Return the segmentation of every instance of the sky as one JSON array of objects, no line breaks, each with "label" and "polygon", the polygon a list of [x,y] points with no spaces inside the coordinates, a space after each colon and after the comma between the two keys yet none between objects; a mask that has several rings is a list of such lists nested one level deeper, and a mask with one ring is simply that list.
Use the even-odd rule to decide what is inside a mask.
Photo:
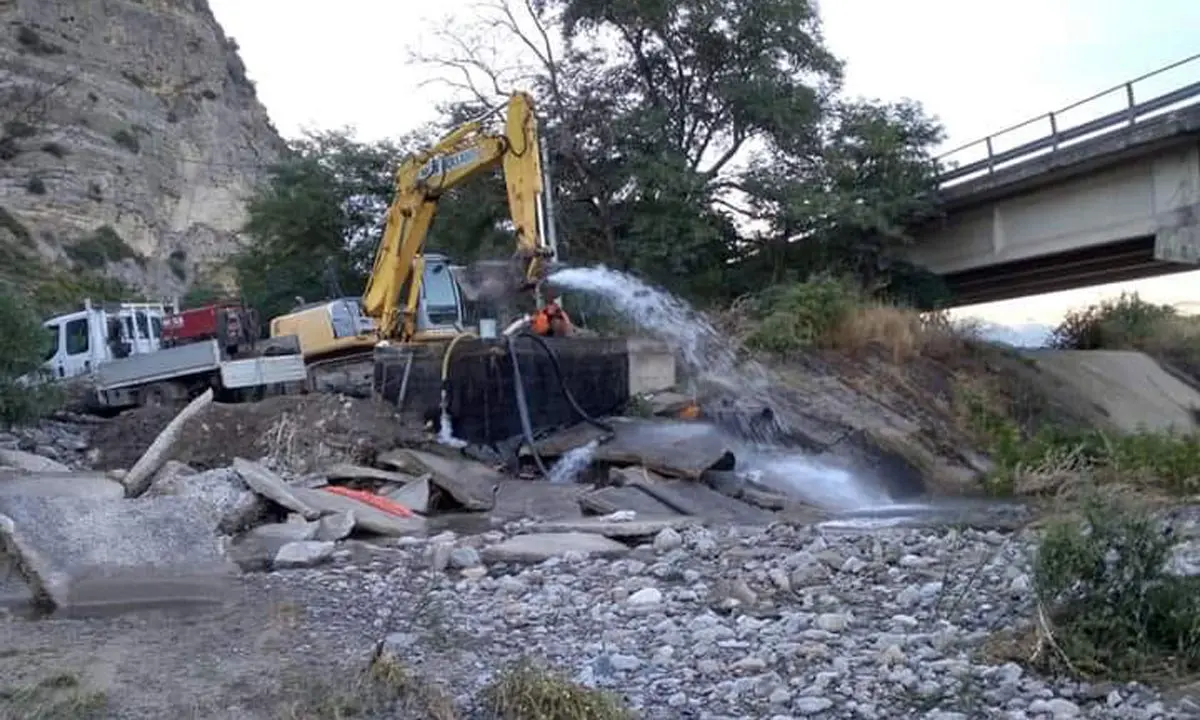
[{"label": "sky", "polygon": [[[906,97],[918,100],[947,127],[947,150],[1119,84],[1200,51],[1200,3],[1195,0],[1153,0],[1153,13],[1136,0],[825,0],[820,5],[828,45],[846,61],[846,93],[890,100]],[[443,0],[427,4],[371,0],[209,0],[227,35],[234,37],[264,105],[283,134],[292,137],[305,128],[355,127],[365,140],[397,136],[435,118],[434,104],[454,91],[435,81],[433,69],[410,62],[409,49],[436,49],[435,32],[449,17],[474,13],[474,0]],[[959,313],[1007,324],[1057,322],[1065,312],[1132,289],[1153,302],[1200,302],[1200,271],[1153,279],[1078,290],[961,309]],[[1200,62],[1187,70],[1144,84],[1147,96],[1200,79]]]}]

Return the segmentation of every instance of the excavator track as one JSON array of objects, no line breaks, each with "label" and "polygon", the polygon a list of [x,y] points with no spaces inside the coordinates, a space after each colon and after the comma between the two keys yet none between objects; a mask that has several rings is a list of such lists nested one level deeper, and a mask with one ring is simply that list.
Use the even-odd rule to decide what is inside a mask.
[{"label": "excavator track", "polygon": [[309,392],[340,393],[351,397],[370,398],[373,392],[374,358],[372,350],[360,352],[312,361],[307,364],[308,376],[308,388]]}]

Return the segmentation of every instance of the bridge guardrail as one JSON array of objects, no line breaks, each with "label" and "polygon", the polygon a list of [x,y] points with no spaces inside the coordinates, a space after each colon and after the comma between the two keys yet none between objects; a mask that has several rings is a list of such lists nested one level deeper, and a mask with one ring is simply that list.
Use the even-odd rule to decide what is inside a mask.
[{"label": "bridge guardrail", "polygon": [[[985,156],[981,159],[944,169],[939,175],[939,184],[942,188],[995,172],[1003,166],[1009,166],[1036,156],[1055,152],[1064,147],[1109,131],[1130,127],[1169,108],[1184,107],[1200,103],[1200,79],[1140,103],[1135,100],[1135,86],[1174,70],[1185,67],[1200,76],[1200,53],[1198,53],[1100,92],[1062,108],[1035,117],[938,155],[936,161],[944,167],[948,158],[974,149]],[[1093,105],[1124,92],[1124,108],[1066,128],[1060,127],[1059,119],[1066,113]],[[997,140],[1023,130],[1034,128],[1043,123],[1048,125],[1048,133],[1005,150],[996,152]]]}]

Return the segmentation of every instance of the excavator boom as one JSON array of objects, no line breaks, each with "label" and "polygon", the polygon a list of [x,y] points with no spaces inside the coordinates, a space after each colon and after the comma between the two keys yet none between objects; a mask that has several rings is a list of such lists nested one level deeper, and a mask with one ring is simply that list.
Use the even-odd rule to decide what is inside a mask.
[{"label": "excavator boom", "polygon": [[429,149],[405,159],[395,173],[395,197],[387,213],[385,229],[362,300],[365,314],[377,320],[379,333],[385,339],[411,340],[415,333],[423,266],[422,250],[442,194],[501,164],[507,188],[507,198],[516,233],[517,256],[522,263],[525,285],[534,287],[540,281],[546,260],[554,257],[554,251],[545,240],[542,216],[543,183],[538,131],[532,99],[525,93],[515,93],[508,101],[504,134],[488,134],[481,119],[464,123]]}]

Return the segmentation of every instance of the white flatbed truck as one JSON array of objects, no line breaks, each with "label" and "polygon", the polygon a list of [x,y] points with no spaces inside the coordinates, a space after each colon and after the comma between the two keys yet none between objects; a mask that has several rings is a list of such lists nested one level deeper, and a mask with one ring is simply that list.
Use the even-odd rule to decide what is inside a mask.
[{"label": "white flatbed truck", "polygon": [[213,339],[172,347],[161,347],[162,320],[169,312],[166,305],[157,303],[125,303],[95,307],[89,300],[82,310],[57,316],[42,323],[51,336],[51,348],[46,360],[47,371],[58,381],[81,382],[86,388],[84,404],[96,409],[119,409],[139,405],[183,402],[211,388],[221,397],[232,400],[251,393],[305,386],[308,374],[298,344],[280,351],[277,342],[275,353],[232,359],[224,355],[220,341]]}]

